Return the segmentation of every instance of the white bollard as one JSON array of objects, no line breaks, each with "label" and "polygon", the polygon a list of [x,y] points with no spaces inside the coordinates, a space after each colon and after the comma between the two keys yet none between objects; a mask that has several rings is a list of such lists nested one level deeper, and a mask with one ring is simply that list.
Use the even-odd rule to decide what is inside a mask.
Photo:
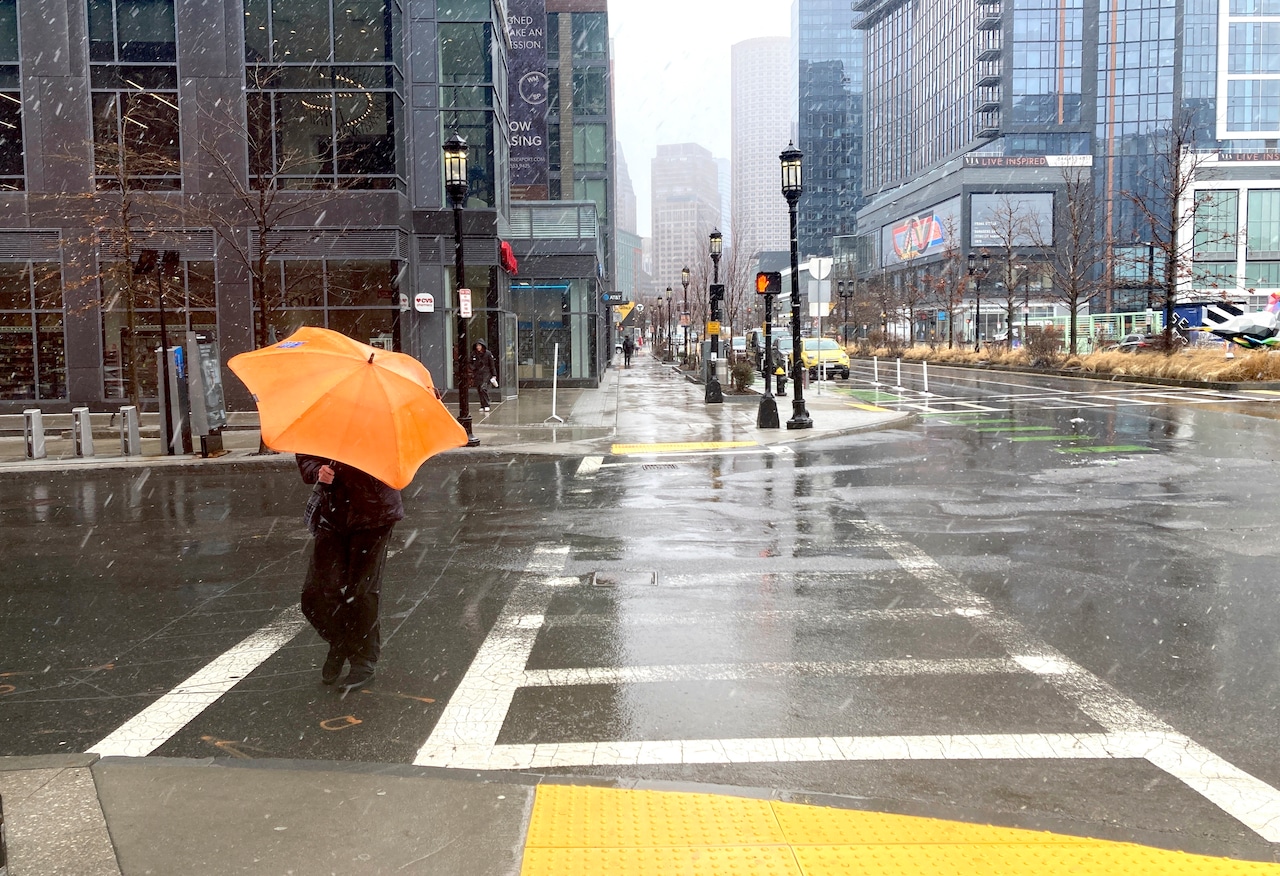
[{"label": "white bollard", "polygon": [[72,409],[74,451],[76,457],[93,457],[94,449],[90,413],[88,407],[77,407]]},{"label": "white bollard", "polygon": [[878,357],[873,356],[873,385],[878,386],[880,385],[878,374]]},{"label": "white bollard", "polygon": [[136,456],[141,455],[141,449],[138,410],[136,406],[121,406],[120,413],[120,425],[121,453],[125,456]]},{"label": "white bollard", "polygon": [[923,388],[923,395],[930,395],[928,384],[928,377],[927,360],[922,362]]},{"label": "white bollard", "polygon": [[24,414],[24,431],[26,459],[43,459],[47,455],[45,438],[42,419],[42,411],[38,409],[25,409]]},{"label": "white bollard", "polygon": [[900,357],[896,361],[896,373],[897,377],[896,384],[894,388],[897,391],[903,391],[904,389],[902,382],[902,361]]}]

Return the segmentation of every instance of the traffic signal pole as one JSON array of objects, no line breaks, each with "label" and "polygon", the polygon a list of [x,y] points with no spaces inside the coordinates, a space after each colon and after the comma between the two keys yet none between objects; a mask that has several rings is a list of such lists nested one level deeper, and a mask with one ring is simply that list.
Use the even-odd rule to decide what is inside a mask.
[{"label": "traffic signal pole", "polygon": [[759,272],[756,277],[756,292],[765,296],[764,342],[765,346],[763,367],[765,383],[765,389],[759,405],[756,426],[760,429],[777,429],[781,427],[776,402],[772,389],[774,374],[772,351],[772,326],[774,298],[781,290],[781,274],[777,272]]}]

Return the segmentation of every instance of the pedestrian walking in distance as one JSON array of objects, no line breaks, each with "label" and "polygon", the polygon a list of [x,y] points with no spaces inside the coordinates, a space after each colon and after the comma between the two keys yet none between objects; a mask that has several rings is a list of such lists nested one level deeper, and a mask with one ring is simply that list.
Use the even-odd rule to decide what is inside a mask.
[{"label": "pedestrian walking in distance", "polygon": [[301,598],[302,613],[330,647],[321,671],[321,682],[334,685],[348,660],[350,669],[340,686],[349,690],[371,682],[380,652],[379,610],[381,582],[388,546],[394,525],[405,516],[400,492],[352,465],[298,453],[297,462],[303,481],[309,484],[322,484],[318,518],[310,522],[315,536]]},{"label": "pedestrian walking in distance", "polygon": [[629,334],[624,337],[622,345],[624,357],[624,366],[630,369],[632,357],[635,351],[635,343]]},{"label": "pedestrian walking in distance", "polygon": [[476,341],[472,348],[471,365],[473,382],[478,392],[481,411],[486,412],[490,411],[490,402],[489,391],[490,387],[496,388],[498,384],[496,360],[489,351],[484,341]]}]

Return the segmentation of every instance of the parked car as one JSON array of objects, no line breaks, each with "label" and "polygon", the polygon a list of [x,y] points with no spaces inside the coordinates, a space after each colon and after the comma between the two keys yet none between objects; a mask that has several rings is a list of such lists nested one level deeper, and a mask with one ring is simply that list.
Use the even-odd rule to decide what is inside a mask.
[{"label": "parked car", "polygon": [[1158,341],[1156,336],[1135,333],[1131,333],[1122,337],[1116,346],[1116,351],[1124,353],[1136,352],[1154,349]]},{"label": "parked car", "polygon": [[848,354],[833,338],[805,338],[802,342],[802,361],[809,373],[810,379],[818,379],[820,367],[824,376],[828,378],[834,373],[838,373],[842,379],[850,379],[850,360]]}]

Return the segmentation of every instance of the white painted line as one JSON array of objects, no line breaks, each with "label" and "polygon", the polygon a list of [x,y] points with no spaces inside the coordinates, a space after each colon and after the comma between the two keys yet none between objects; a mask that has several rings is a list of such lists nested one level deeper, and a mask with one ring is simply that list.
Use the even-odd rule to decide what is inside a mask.
[{"label": "white painted line", "polygon": [[604,456],[588,456],[583,458],[576,472],[576,477],[593,477],[599,470],[604,460]]},{"label": "white painted line", "polygon": [[[648,627],[697,626],[709,624],[723,624],[730,620],[743,625],[766,623],[792,623],[803,627],[872,621],[912,621],[955,615],[954,611],[947,608],[907,608],[891,609],[852,610],[838,613],[796,609],[750,610],[723,612],[691,612],[679,614],[626,614],[621,616],[596,614],[549,615],[545,618],[547,627]],[[571,578],[572,583],[581,583],[579,578]],[[746,577],[758,577],[758,573],[754,573]],[[859,581],[866,575],[858,574]]]},{"label": "white painted line", "polygon": [[[1004,646],[1020,665],[1044,678],[1054,689],[1106,729],[1113,738],[1127,740],[1129,756],[1142,757],[1179,780],[1268,841],[1280,842],[1280,791],[1222,759],[1188,737],[1052,647],[1029,635],[1018,621],[992,611],[973,618],[973,625]],[[880,547],[919,578],[934,595],[957,608],[990,606],[913,545],[883,527],[862,519],[850,522],[877,540]]]},{"label": "white painted line", "polygon": [[451,766],[470,769],[530,769],[559,767],[641,765],[937,760],[1109,759],[1129,756],[1134,743],[1122,734],[1058,734],[930,735],[910,736],[761,738],[581,742],[459,747]]},{"label": "white painted line", "polygon": [[254,633],[189,677],[88,750],[103,757],[113,756],[140,757],[148,755],[163,744],[296,636],[308,624],[296,606],[284,611],[270,624]]},{"label": "white painted line", "polygon": [[[542,616],[554,595],[554,587],[540,586],[544,582],[524,580],[516,586],[460,683],[446,705],[430,736],[417,753],[413,763],[422,766],[448,766],[454,763],[457,750],[490,749],[495,745],[540,629]],[[537,547],[525,570],[525,575],[560,582],[569,548],[565,546]]]},{"label": "white painted line", "polygon": [[759,662],[611,667],[581,667],[546,670],[525,670],[520,686],[543,687],[649,684],[688,681],[728,681],[791,678],[823,678],[852,676],[873,677],[913,677],[947,675],[970,675],[1025,674],[1023,667],[1015,660],[1006,658],[929,660],[907,659],[796,662]]}]

